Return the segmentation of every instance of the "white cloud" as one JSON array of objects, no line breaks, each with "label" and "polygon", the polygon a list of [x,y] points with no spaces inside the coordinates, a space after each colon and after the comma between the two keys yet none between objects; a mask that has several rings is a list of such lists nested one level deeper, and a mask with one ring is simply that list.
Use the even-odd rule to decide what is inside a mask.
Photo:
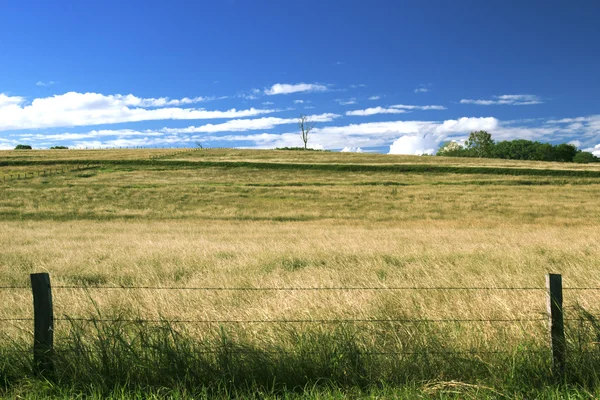
[{"label": "white cloud", "polygon": [[293,102],[296,104],[302,104],[306,101],[302,100],[294,100]]},{"label": "white cloud", "polygon": [[600,157],[600,144],[598,144],[594,146],[589,148],[584,149],[583,151],[589,152],[593,154],[598,157]]},{"label": "white cloud", "polygon": [[335,100],[338,104],[343,105],[350,105],[357,104],[356,98],[354,97],[351,98],[347,100],[337,99]]},{"label": "white cloud", "polygon": [[259,97],[255,94],[251,93],[239,93],[234,97],[241,98],[247,100],[257,100],[258,98]]},{"label": "white cloud", "polygon": [[9,96],[5,94],[1,93],[0,94],[0,109],[4,107],[17,105],[15,106],[17,106],[25,102],[25,98],[18,96]]},{"label": "white cloud", "polygon": [[367,99],[372,101],[381,99],[381,96],[372,96]]},{"label": "white cloud", "polygon": [[494,100],[474,99],[461,99],[459,103],[463,104],[490,105],[531,105],[544,103],[539,96],[526,94],[519,94],[517,95],[507,95],[493,96]]},{"label": "white cloud", "polygon": [[355,110],[346,112],[346,116],[369,116],[379,114],[399,114],[406,113],[406,110],[443,110],[447,109],[444,106],[434,105],[416,106],[418,105],[406,105],[400,104],[398,105],[393,105],[387,108],[381,106],[368,108],[367,109]]},{"label": "white cloud", "polygon": [[96,140],[78,141],[69,147],[81,149],[84,148],[108,148],[131,147],[171,147],[185,144],[189,147],[193,140],[188,138],[183,138],[176,136],[166,136],[164,137],[150,137],[134,138],[130,139],[126,138],[120,138],[104,141]]},{"label": "white cloud", "polygon": [[[329,149],[382,147],[395,143],[393,152],[429,153],[446,140],[464,141],[471,131],[488,130],[496,141],[519,139],[550,141],[554,143],[579,142],[579,148],[596,153],[600,152],[600,115],[549,120],[519,120],[501,121],[492,117],[466,117],[441,121],[410,120],[406,121],[370,122],[329,126],[319,126],[312,131],[308,144],[317,144]],[[167,127],[162,129],[150,130],[119,129],[94,130],[86,132],[44,133],[37,132],[13,134],[5,138],[0,137],[0,148],[13,148],[19,142],[42,147],[64,142],[70,146],[76,144],[86,147],[96,147],[100,144],[105,147],[124,146],[147,146],[192,143],[200,139],[203,143],[220,143],[230,143],[232,147],[238,146],[238,142],[243,142],[245,147],[268,148],[303,145],[295,128],[296,118],[261,117],[252,119],[236,119],[222,123],[178,128]],[[337,120],[340,116],[336,114],[321,114],[310,117],[321,122]],[[290,128],[280,133],[268,133],[264,131],[288,124]],[[3,102],[14,104],[23,100],[5,96]],[[249,134],[245,132],[264,130]],[[406,109],[394,109],[402,112]]]},{"label": "white cloud", "polygon": [[[208,124],[201,126],[193,126],[185,128],[165,128],[161,130],[162,132],[173,133],[204,133],[227,132],[245,131],[254,130],[271,129],[278,125],[290,124],[294,124],[298,123],[298,118],[292,118],[264,117],[256,119],[238,119],[232,120],[219,124]],[[312,122],[329,122],[340,116],[338,114],[327,113],[323,114],[307,116]]]},{"label": "white cloud", "polygon": [[272,102],[266,101],[261,103],[264,105],[271,105],[275,104]]},{"label": "white cloud", "polygon": [[163,132],[148,130],[140,131],[129,129],[122,129],[120,130],[94,130],[87,132],[77,133],[65,132],[67,133],[49,134],[23,134],[19,135],[19,139],[26,141],[33,141],[37,142],[44,141],[48,141],[52,142],[59,141],[76,141],[84,139],[91,139],[116,136],[118,138],[126,138],[140,136],[153,136],[151,137],[166,136]]},{"label": "white cloud", "polygon": [[439,139],[437,139],[431,135],[416,136],[414,135],[404,135],[397,139],[391,144],[389,154],[421,155],[425,154],[434,155],[439,145]]},{"label": "white cloud", "polygon": [[423,106],[415,105],[407,105],[399,104],[397,105],[393,105],[389,107],[391,108],[395,108],[411,110],[446,110],[446,107],[439,105],[427,105]]},{"label": "white cloud", "polygon": [[264,92],[267,95],[271,95],[288,94],[302,92],[322,92],[327,91],[327,87],[323,85],[314,83],[312,84],[303,83],[295,84],[284,84],[278,83],[271,86],[271,88],[265,89]]},{"label": "white cloud", "polygon": [[4,138],[0,137],[0,150],[9,150],[14,149],[14,148],[18,143],[17,141]]},{"label": "white cloud", "polygon": [[369,116],[379,114],[397,114],[406,113],[406,111],[401,109],[393,108],[384,108],[379,106],[365,109],[349,111],[345,112],[347,116]]},{"label": "white cloud", "polygon": [[38,81],[37,83],[36,81],[36,86],[50,86],[55,84],[55,82],[53,81],[44,82],[42,81]]},{"label": "white cloud", "polygon": [[416,88],[414,90],[415,93],[425,93],[430,91],[431,83],[427,84],[421,84]]},{"label": "white cloud", "polygon": [[364,151],[359,147],[345,147],[340,151],[343,152],[350,152],[361,153]]},{"label": "white cloud", "polygon": [[[437,144],[450,136],[463,138],[467,137],[470,131],[486,129],[499,125],[495,118],[465,118],[456,120],[438,121],[406,121],[372,122],[339,126],[328,126],[314,129],[308,141],[318,143],[329,149],[344,148],[350,143],[355,147],[368,147],[385,146],[402,136],[417,136],[430,135],[436,138]],[[204,141],[218,140],[227,142],[246,141],[253,142],[256,148],[292,147],[302,145],[301,141],[297,132],[279,134],[271,133],[264,133],[248,135],[231,135],[203,137]]]},{"label": "white cloud", "polygon": [[434,132],[439,135],[442,135],[458,133],[467,133],[474,131],[484,130],[493,132],[499,127],[499,122],[496,118],[490,117],[482,117],[478,118],[472,117],[463,117],[455,120],[445,120],[442,124],[435,127]]},{"label": "white cloud", "polygon": [[366,84],[354,84],[350,85],[350,88],[363,88],[367,86]]},{"label": "white cloud", "polygon": [[85,93],[69,92],[64,94],[45,98],[36,98],[28,105],[19,97],[9,97],[5,95],[0,95],[0,130],[79,126],[155,120],[171,120],[233,118],[246,117],[275,112],[275,110],[250,108],[246,110],[231,109],[224,111],[174,107],[208,100],[202,97],[175,99],[161,98],[141,98],[131,95],[106,95],[95,93]]},{"label": "white cloud", "polygon": [[588,121],[590,117],[578,117],[576,118],[565,118],[557,120],[552,120],[546,121],[549,123],[563,124],[566,123],[583,122]]}]

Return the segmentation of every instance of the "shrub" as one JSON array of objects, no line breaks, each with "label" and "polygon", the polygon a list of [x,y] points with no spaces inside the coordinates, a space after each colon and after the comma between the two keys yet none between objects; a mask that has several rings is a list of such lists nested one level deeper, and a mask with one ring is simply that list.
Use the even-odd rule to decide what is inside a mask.
[{"label": "shrub", "polygon": [[600,161],[600,159],[593,154],[588,152],[585,152],[581,151],[576,154],[573,159],[573,162],[578,163],[591,163]]},{"label": "shrub", "polygon": [[52,150],[61,149],[70,149],[66,146],[54,146],[49,148]]},{"label": "shrub", "polygon": [[18,144],[15,148],[15,150],[30,150],[33,148],[29,145]]}]

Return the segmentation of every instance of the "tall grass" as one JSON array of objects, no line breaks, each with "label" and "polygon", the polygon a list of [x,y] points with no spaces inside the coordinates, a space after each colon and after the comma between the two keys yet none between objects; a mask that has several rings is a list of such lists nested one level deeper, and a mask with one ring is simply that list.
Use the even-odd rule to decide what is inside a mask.
[{"label": "tall grass", "polygon": [[[200,339],[167,321],[155,325],[122,321],[129,314],[97,315],[86,322],[68,321],[69,334],[57,344],[54,373],[47,372],[44,377],[50,393],[59,394],[66,389],[73,393],[85,393],[98,396],[107,396],[119,392],[133,394],[140,390],[159,395],[166,387],[174,393],[186,393],[209,397],[250,396],[262,393],[273,396],[306,395],[317,398],[322,394],[349,393],[393,393],[393,389],[445,398],[480,397],[508,397],[527,398],[536,397],[551,387],[556,393],[597,394],[600,387],[600,352],[591,345],[600,333],[600,321],[582,309],[577,316],[587,321],[586,325],[573,325],[568,331],[568,364],[566,376],[558,378],[551,374],[550,352],[547,346],[536,342],[524,342],[515,347],[505,347],[497,352],[459,352],[448,339],[448,332],[436,326],[401,326],[378,333],[377,342],[389,342],[384,352],[361,330],[354,326],[337,326],[332,329],[283,329],[277,342],[264,342],[241,329],[215,328],[211,335]],[[5,351],[0,369],[5,393],[21,392],[29,383],[36,385],[28,364],[29,359]]]}]

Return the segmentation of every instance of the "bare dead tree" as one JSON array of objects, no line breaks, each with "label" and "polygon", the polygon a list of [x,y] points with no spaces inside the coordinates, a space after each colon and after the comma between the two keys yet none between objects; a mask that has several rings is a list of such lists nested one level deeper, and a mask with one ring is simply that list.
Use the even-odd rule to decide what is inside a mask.
[{"label": "bare dead tree", "polygon": [[310,119],[307,115],[301,114],[298,121],[298,124],[301,132],[300,133],[302,140],[304,143],[304,149],[306,150],[307,148],[307,144],[309,136],[309,134],[313,129],[315,126],[315,122],[310,120]]}]

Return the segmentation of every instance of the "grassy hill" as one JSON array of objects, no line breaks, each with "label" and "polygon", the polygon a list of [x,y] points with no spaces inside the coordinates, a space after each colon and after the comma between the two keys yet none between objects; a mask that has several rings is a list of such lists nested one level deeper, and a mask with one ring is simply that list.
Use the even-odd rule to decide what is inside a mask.
[{"label": "grassy hill", "polygon": [[[87,290],[63,288],[54,290],[55,316],[89,318],[97,322],[60,321],[55,328],[61,383],[49,388],[27,373],[28,358],[9,356],[11,350],[29,348],[30,321],[14,321],[5,326],[2,352],[8,361],[0,370],[8,397],[33,384],[68,397],[78,391],[103,396],[128,384],[129,390],[158,390],[162,385],[198,395],[266,393],[294,395],[293,388],[314,386],[311,397],[357,395],[458,397],[547,397],[599,392],[600,355],[594,348],[594,324],[569,324],[570,372],[560,386],[551,377],[545,318],[545,290],[388,290],[384,288],[481,287],[543,288],[547,271],[562,273],[566,287],[600,287],[597,271],[600,248],[600,166],[592,165],[344,153],[219,149],[139,149],[129,150],[0,151],[0,286],[27,286],[30,272],[49,271],[55,286],[88,286]],[[0,320],[31,316],[31,296],[28,291],[1,290]],[[378,288],[374,290],[237,291],[93,289],[98,286],[264,288]],[[580,306],[593,316],[599,312],[600,291],[566,291],[565,302],[570,317],[581,317]],[[140,319],[162,322],[144,325],[107,320]],[[315,321],[298,323],[241,323],[265,320]],[[209,324],[172,321],[224,321]],[[363,321],[336,324],[321,320]],[[406,322],[368,322],[374,319]]]}]

